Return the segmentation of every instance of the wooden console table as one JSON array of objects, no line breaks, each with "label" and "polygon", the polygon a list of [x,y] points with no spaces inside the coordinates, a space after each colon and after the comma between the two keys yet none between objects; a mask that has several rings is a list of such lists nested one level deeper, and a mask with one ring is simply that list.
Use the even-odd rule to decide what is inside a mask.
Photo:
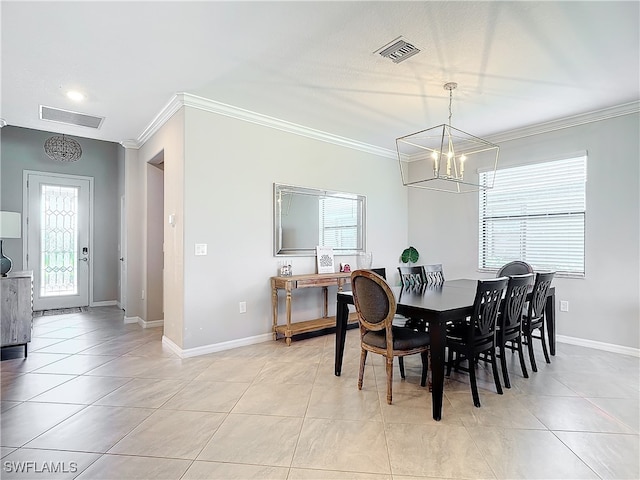
[{"label": "wooden console table", "polygon": [[[291,345],[291,337],[296,334],[320,330],[326,328],[335,327],[336,323],[335,316],[328,317],[328,287],[337,285],[338,291],[342,291],[343,285],[350,282],[350,273],[314,274],[287,276],[279,276],[271,277],[273,317],[273,336],[276,341],[278,333],[284,335],[287,345]],[[291,317],[292,290],[302,288],[318,288],[322,288],[324,305],[322,318],[292,322]],[[286,324],[278,325],[278,290],[286,290]],[[357,320],[356,315],[351,314],[349,321]]]},{"label": "wooden console table", "polygon": [[31,271],[10,273],[8,277],[0,277],[1,317],[1,347],[9,346],[24,345],[24,354],[26,358],[28,354],[27,345],[31,340],[32,320],[33,315],[32,300],[33,277]]}]

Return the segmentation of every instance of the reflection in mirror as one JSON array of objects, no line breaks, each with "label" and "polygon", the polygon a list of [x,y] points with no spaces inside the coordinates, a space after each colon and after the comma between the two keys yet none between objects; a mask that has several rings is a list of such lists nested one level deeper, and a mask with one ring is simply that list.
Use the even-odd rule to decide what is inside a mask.
[{"label": "reflection in mirror", "polygon": [[315,246],[325,246],[332,247],[336,255],[347,255],[366,251],[365,237],[366,196],[360,195],[280,184],[274,183],[274,254],[280,256],[284,255],[315,256]]}]

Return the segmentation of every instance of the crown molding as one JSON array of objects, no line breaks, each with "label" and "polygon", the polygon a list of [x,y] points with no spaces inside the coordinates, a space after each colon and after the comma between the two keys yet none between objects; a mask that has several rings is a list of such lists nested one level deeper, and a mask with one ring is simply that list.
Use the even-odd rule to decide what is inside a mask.
[{"label": "crown molding", "polygon": [[[241,120],[317,140],[391,159],[397,159],[397,152],[392,150],[357,141],[251,111],[187,93],[182,92],[176,94],[144,130],[137,139],[119,142],[126,148],[139,148],[169,120],[183,106],[189,107]],[[586,113],[516,129],[505,131],[483,137],[490,142],[498,144],[522,138],[551,132],[626,115],[640,113],[640,100],[624,104]]]},{"label": "crown molding", "polygon": [[137,140],[134,140],[130,139],[128,140],[124,140],[118,143],[120,143],[124,148],[135,149],[139,149],[141,145]]},{"label": "crown molding", "polygon": [[635,101],[590,112],[567,117],[560,119],[502,132],[484,137],[486,139],[497,144],[541,134],[543,134],[604,120],[627,115],[640,113],[640,101]]},{"label": "crown molding", "polygon": [[136,141],[140,147],[183,106],[194,108],[204,111],[237,119],[302,136],[384,157],[396,158],[396,151],[386,149],[307,127],[212,100],[187,93],[178,93],[171,100],[146,128]]}]

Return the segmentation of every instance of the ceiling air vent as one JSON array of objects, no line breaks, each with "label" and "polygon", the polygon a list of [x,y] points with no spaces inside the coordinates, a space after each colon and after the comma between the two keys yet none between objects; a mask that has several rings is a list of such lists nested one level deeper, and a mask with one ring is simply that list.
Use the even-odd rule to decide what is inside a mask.
[{"label": "ceiling air vent", "polygon": [[101,127],[104,117],[99,117],[55,108],[41,105],[40,108],[40,119],[78,126],[87,127],[97,129]]},{"label": "ceiling air vent", "polygon": [[386,58],[390,59],[395,63],[399,63],[420,52],[420,50],[410,43],[400,37],[399,37],[375,52]]}]

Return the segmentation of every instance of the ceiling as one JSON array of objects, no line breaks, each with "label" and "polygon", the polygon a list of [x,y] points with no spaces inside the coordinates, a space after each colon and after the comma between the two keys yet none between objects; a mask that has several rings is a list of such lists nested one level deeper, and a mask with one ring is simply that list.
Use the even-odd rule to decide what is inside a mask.
[{"label": "ceiling", "polygon": [[[395,149],[395,138],[447,122],[449,95],[442,85],[453,80],[460,86],[453,92],[452,125],[479,137],[637,101],[640,97],[640,3],[636,1],[450,2],[206,2],[15,2],[1,1],[2,76],[0,117],[6,124],[116,142],[141,140],[142,134],[177,93],[187,93],[377,147]],[[106,118],[99,130],[38,119],[40,104]],[[375,52],[400,36],[422,51],[397,65]],[[65,97],[67,90],[80,90],[87,98],[78,104]]]}]

